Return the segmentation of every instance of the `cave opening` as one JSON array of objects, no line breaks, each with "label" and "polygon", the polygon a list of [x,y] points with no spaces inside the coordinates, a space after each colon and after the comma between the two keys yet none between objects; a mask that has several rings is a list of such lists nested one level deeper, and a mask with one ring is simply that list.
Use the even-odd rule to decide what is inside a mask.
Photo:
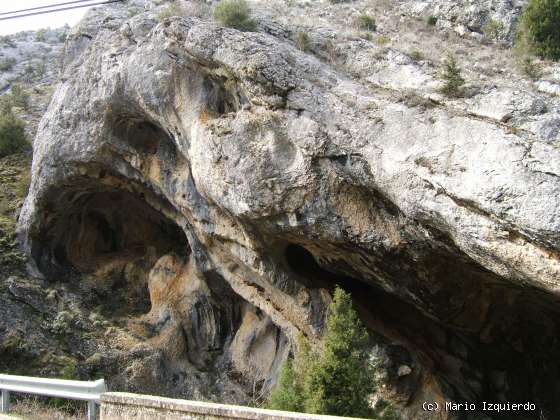
[{"label": "cave opening", "polygon": [[[504,401],[518,402],[531,401],[539,405],[543,413],[555,413],[554,395],[558,393],[557,374],[559,370],[558,363],[550,363],[559,352],[558,348],[556,315],[545,310],[547,303],[540,293],[541,300],[536,303],[534,292],[527,290],[523,293],[506,288],[494,278],[487,281],[488,273],[482,271],[470,261],[464,261],[458,256],[450,254],[438,254],[437,265],[433,261],[436,255],[428,254],[425,266],[420,258],[415,263],[423,269],[421,286],[440,286],[435,297],[445,295],[449,304],[463,298],[461,317],[482,315],[478,307],[468,303],[467,298],[478,300],[487,299],[489,309],[479,330],[455,325],[448,320],[446,310],[441,312],[441,317],[413,304],[401,296],[375,285],[375,278],[355,275],[364,268],[353,267],[351,255],[346,251],[312,245],[313,253],[301,245],[292,243],[285,247],[284,260],[298,282],[309,288],[324,288],[331,292],[337,284],[351,294],[357,312],[368,330],[408,349],[414,360],[433,376],[448,398],[478,403]],[[497,418],[538,418],[538,412],[523,412],[500,414]],[[475,283],[483,291],[471,297],[467,289],[456,286],[459,281]],[[407,287],[413,284],[411,279],[403,279],[402,288]],[[547,418],[556,418],[556,414],[550,414]],[[469,275],[458,276],[461,272]]]},{"label": "cave opening", "polygon": [[354,301],[356,295],[373,288],[360,279],[335,271],[335,267],[329,267],[330,270],[325,269],[319,264],[314,256],[309,250],[302,246],[297,244],[290,244],[286,246],[284,256],[287,264],[293,273],[298,274],[298,280],[307,287],[316,288],[324,288],[332,292],[337,285],[353,295]]},{"label": "cave opening", "polygon": [[176,222],[149,204],[142,195],[119,189],[81,192],[69,191],[55,194],[57,202],[52,204],[51,224],[44,230],[32,249],[32,253],[42,273],[50,280],[64,279],[67,283],[85,287],[89,285],[93,304],[101,304],[111,310],[131,314],[141,314],[149,311],[150,303],[148,288],[148,273],[161,256],[172,253],[183,258],[190,254],[190,248],[185,234]]}]

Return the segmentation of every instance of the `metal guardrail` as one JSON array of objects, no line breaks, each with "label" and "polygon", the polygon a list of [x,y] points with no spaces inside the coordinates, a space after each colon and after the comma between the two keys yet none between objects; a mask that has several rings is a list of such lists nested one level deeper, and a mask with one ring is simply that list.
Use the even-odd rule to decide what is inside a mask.
[{"label": "metal guardrail", "polygon": [[10,408],[10,392],[32,394],[51,397],[57,397],[67,399],[87,401],[87,420],[95,420],[97,416],[97,406],[100,402],[100,394],[107,391],[104,379],[89,382],[83,381],[66,380],[19,376],[0,374],[0,389],[1,393],[0,408],[0,413],[8,413]]}]

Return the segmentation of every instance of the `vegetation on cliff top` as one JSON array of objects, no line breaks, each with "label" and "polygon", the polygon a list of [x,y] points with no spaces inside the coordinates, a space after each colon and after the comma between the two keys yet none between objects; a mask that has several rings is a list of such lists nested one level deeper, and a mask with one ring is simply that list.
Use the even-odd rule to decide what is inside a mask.
[{"label": "vegetation on cliff top", "polygon": [[244,0],[223,0],[214,8],[214,17],[221,25],[244,31],[252,31],[256,30],[256,22],[251,17],[251,11],[246,1]]}]

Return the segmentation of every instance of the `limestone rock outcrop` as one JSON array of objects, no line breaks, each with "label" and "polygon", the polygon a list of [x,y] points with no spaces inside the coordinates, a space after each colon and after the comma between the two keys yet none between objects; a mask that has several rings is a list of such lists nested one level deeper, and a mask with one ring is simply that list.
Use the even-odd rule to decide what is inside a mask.
[{"label": "limestone rock outcrop", "polygon": [[514,40],[516,28],[523,9],[528,4],[527,0],[463,0],[455,1],[443,0],[421,1],[414,0],[410,1],[406,0],[401,2],[400,8],[405,13],[417,16],[432,16],[436,18],[440,27],[453,30],[463,35],[467,34],[477,38],[490,30],[495,33],[485,35],[510,42]]},{"label": "limestone rock outcrop", "polygon": [[[299,331],[312,338],[320,337],[330,290],[337,284],[352,292],[361,316],[393,373],[391,397],[420,419],[423,400],[534,401],[541,411],[527,416],[559,417],[558,391],[560,234],[560,153],[557,127],[544,122],[558,119],[558,100],[531,92],[520,94],[499,85],[460,101],[433,96],[437,81],[412,86],[425,101],[422,106],[394,93],[398,85],[386,85],[369,58],[379,47],[351,39],[344,66],[298,50],[289,39],[267,33],[244,33],[193,17],[157,18],[148,11],[97,32],[66,61],[63,78],[42,121],[35,141],[31,188],[20,217],[20,233],[34,272],[48,279],[85,275],[111,282],[111,293],[119,294],[149,287],[150,304],[138,322],[152,332],[151,344],[162,349],[160,364],[165,372],[223,371],[230,368],[246,382],[272,384],[278,367]],[[389,50],[383,54],[398,67],[434,72]],[[553,134],[540,134],[548,126]]]}]

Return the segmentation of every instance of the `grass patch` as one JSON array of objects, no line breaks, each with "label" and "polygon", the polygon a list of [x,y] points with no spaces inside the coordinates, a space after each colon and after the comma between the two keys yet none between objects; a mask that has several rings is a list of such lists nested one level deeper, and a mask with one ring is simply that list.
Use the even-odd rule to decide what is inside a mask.
[{"label": "grass patch", "polygon": [[298,31],[295,35],[295,41],[296,47],[302,51],[307,52],[310,48],[311,41],[310,38],[307,33],[306,33],[302,31]]},{"label": "grass patch", "polygon": [[14,394],[11,411],[16,417],[14,418],[32,419],[67,420],[81,420],[85,418],[86,410],[86,403],[77,401],[65,400],[60,400],[56,403],[52,402],[59,399],[19,394]]}]

